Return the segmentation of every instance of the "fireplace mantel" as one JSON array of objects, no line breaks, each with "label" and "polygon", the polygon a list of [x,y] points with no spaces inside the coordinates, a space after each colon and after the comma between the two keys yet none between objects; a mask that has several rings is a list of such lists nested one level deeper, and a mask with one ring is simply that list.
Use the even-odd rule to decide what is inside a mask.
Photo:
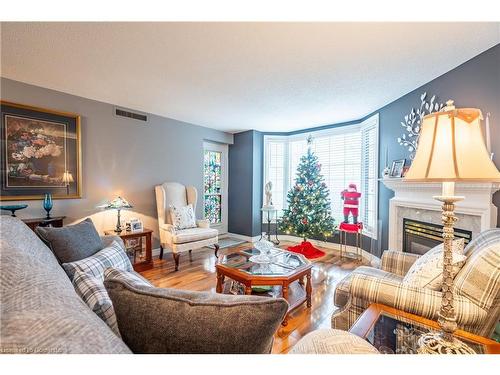
[{"label": "fireplace mantel", "polygon": [[[379,180],[389,189],[394,191],[394,197],[390,199],[389,216],[389,249],[402,250],[402,222],[404,217],[411,216],[411,218],[440,224],[441,212],[441,203],[431,197],[441,194],[441,183],[410,182],[400,178],[387,178]],[[455,211],[459,219],[457,227],[473,231],[473,239],[479,232],[497,226],[497,207],[492,204],[492,195],[500,189],[500,183],[484,183],[480,182],[468,183],[456,182],[455,195],[465,196],[465,200],[458,202]]]}]

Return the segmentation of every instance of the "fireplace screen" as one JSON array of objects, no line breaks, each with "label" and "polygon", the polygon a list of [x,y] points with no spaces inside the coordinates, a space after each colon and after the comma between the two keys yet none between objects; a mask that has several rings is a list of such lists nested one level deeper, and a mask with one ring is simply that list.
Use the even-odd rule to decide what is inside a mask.
[{"label": "fireplace screen", "polygon": [[[428,223],[416,220],[403,218],[403,251],[405,252],[422,255],[435,246],[443,242],[442,235],[444,226],[436,224]],[[454,233],[455,239],[463,238],[466,246],[472,238],[472,232],[467,230],[455,228]]]}]

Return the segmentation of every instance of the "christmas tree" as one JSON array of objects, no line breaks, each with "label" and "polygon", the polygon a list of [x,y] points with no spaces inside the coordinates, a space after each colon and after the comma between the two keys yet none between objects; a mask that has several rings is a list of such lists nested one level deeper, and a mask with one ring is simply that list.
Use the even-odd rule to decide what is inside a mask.
[{"label": "christmas tree", "polygon": [[297,170],[295,185],[290,190],[287,195],[288,208],[284,209],[283,216],[279,224],[280,230],[288,234],[293,233],[303,238],[305,242],[309,238],[316,238],[320,237],[325,238],[331,236],[335,228],[335,222],[331,214],[331,206],[329,196],[329,191],[320,172],[321,168],[317,157],[311,149],[312,140],[309,136],[307,153],[301,157]]}]

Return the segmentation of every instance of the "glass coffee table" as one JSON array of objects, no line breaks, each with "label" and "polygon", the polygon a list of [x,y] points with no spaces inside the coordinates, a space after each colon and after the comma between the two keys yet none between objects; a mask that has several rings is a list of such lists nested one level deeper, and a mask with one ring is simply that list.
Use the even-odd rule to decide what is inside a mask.
[{"label": "glass coffee table", "polygon": [[[380,304],[371,304],[368,309],[364,312],[353,325],[349,331],[365,339],[374,346],[382,353],[389,354],[417,354],[418,344],[419,337],[423,334],[432,331],[440,331],[437,322],[387,306]],[[463,331],[457,330],[454,334],[457,338],[469,345],[477,354],[490,353],[500,354],[500,344],[492,340]]]},{"label": "glass coffee table", "polygon": [[287,326],[289,313],[304,303],[306,303],[307,308],[311,307],[311,296],[312,292],[311,275],[312,263],[302,255],[275,248],[270,251],[272,262],[267,264],[259,264],[251,261],[250,257],[260,254],[260,251],[252,248],[222,255],[220,255],[216,265],[217,277],[217,285],[216,289],[217,293],[222,293],[226,277],[244,285],[244,294],[252,294],[252,288],[262,286],[277,286],[281,288],[278,295],[286,299],[290,305],[286,316],[281,325]]}]

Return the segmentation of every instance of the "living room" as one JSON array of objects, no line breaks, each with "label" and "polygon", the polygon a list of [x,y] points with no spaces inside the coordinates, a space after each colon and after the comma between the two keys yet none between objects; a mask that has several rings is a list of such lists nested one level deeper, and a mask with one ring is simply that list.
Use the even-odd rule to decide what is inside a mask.
[{"label": "living room", "polygon": [[[180,361],[190,354],[272,354],[255,360],[265,366],[278,357],[291,357],[289,364],[312,364],[318,354],[335,354],[349,367],[349,354],[363,355],[364,366],[370,370],[369,354],[389,354],[384,361],[405,364],[410,353],[436,363],[428,354],[500,354],[500,174],[498,125],[500,116],[500,21],[460,17],[439,22],[338,22],[297,22],[295,15],[283,22],[225,17],[204,19],[165,20],[137,18],[76,19],[62,13],[56,22],[50,17],[1,20],[1,113],[1,311],[0,349],[3,354],[178,354],[182,357],[155,357]],[[483,356],[483,370],[491,370],[495,356]],[[218,357],[206,356],[202,360],[216,365]]]}]

